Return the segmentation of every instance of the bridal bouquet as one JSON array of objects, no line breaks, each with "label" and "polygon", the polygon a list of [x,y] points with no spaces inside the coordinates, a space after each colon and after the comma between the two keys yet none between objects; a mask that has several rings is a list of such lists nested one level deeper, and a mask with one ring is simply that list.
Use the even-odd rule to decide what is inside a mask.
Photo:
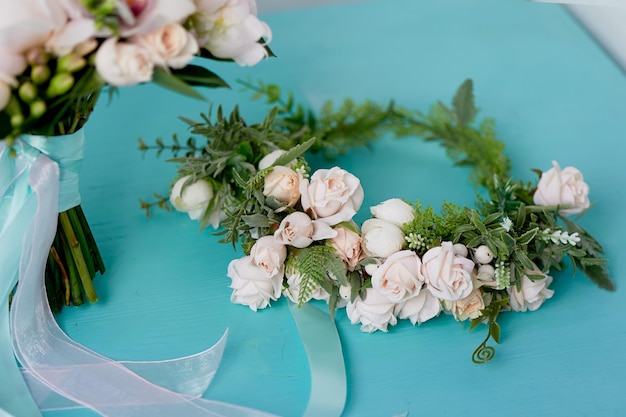
[{"label": "bridal bouquet", "polygon": [[[509,160],[503,154],[504,144],[496,139],[491,119],[473,127],[477,111],[473,101],[472,83],[468,80],[459,88],[450,107],[438,102],[427,115],[391,105],[385,107],[369,102],[359,105],[347,101],[336,111],[329,102],[317,116],[294,103],[291,96],[283,101],[276,86],[249,85],[276,105],[262,123],[247,125],[236,109],[228,118],[219,109],[215,122],[208,115],[201,124],[189,120],[194,135],[187,143],[186,156],[172,159],[181,165],[169,198],[173,207],[206,225],[221,226],[222,241],[243,247],[244,256],[229,263],[227,274],[231,281],[231,301],[255,310],[264,308],[284,295],[299,306],[314,299],[327,301],[332,316],[337,308],[345,307],[348,318],[365,332],[387,331],[402,318],[419,325],[445,312],[473,327],[487,323],[488,335],[472,356],[475,363],[487,362],[495,353],[488,340],[500,341],[500,328],[496,320],[501,311],[534,311],[552,296],[553,271],[561,269],[568,259],[603,289],[614,290],[601,245],[569,216],[582,213],[590,207],[589,190],[581,172],[573,167],[562,168],[555,162],[531,184],[509,178]],[[470,179],[487,190],[486,195],[479,195],[475,209],[445,203],[440,211],[394,198],[370,208],[372,217],[359,226],[352,220],[364,200],[364,189],[358,177],[337,166],[312,171],[303,154],[310,150],[337,154],[356,144],[364,144],[389,130],[400,137],[412,135],[442,142],[455,162],[474,168]],[[175,142],[171,149],[177,152],[185,148]],[[203,145],[196,145],[197,136],[202,137]],[[151,148],[142,142],[141,149]],[[143,201],[144,209],[152,205]]]},{"label": "bridal bouquet", "polygon": [[[217,75],[205,68],[191,63],[195,57],[233,61],[240,65],[253,65],[272,54],[267,45],[271,37],[271,29],[256,17],[256,6],[253,0],[22,0],[3,3],[0,9],[0,138],[4,138],[1,150],[14,156],[25,147],[35,147],[55,160],[56,148],[70,146],[69,142],[82,142],[83,129],[103,88],[151,82],[192,97],[203,98],[193,87],[227,87],[226,83]],[[64,207],[60,207],[59,228],[49,259],[47,271],[47,287],[52,308],[57,310],[71,302],[77,305],[83,303],[83,295],[91,302],[98,300],[91,281],[97,271],[104,272],[104,266],[84,215],[79,205],[81,198],[75,197]],[[80,150],[77,156],[64,161],[60,156],[56,162],[70,166],[76,171],[83,154]]]}]

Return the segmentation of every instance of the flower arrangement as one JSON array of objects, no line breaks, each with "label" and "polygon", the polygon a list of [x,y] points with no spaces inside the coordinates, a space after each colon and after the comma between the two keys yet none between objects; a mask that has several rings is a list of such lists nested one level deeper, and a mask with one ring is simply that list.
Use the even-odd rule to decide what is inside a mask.
[{"label": "flower arrangement", "polygon": [[[312,300],[325,300],[332,316],[337,308],[345,308],[348,318],[365,332],[387,331],[402,318],[419,325],[444,313],[469,324],[470,330],[485,322],[488,335],[471,357],[477,364],[490,360],[495,352],[488,339],[500,342],[500,327],[497,320],[501,311],[532,312],[553,296],[553,271],[561,269],[567,259],[601,288],[614,290],[600,243],[568,216],[584,213],[590,207],[589,187],[575,167],[562,168],[556,162],[533,183],[512,180],[509,175],[510,163],[503,153],[504,144],[495,138],[493,120],[486,119],[477,125],[472,83],[470,79],[460,86],[450,107],[438,102],[427,115],[390,104],[384,107],[368,101],[359,105],[348,100],[337,110],[328,102],[318,116],[296,104],[290,94],[285,100],[276,85],[244,83],[274,105],[262,123],[248,125],[236,109],[226,118],[220,107],[215,118],[205,114],[203,123],[187,120],[194,135],[182,146],[175,137],[171,147],[180,172],[169,196],[170,205],[206,226],[212,224],[223,242],[241,246],[246,255],[229,263],[227,274],[231,280],[231,301],[255,310],[265,308],[284,295],[299,306]],[[359,178],[337,166],[312,172],[303,154],[308,151],[320,151],[332,156],[345,151],[348,146],[364,145],[387,131],[399,137],[414,136],[440,141],[456,164],[472,166],[471,180],[487,192],[479,193],[475,209],[447,203],[439,210],[393,198],[370,208],[372,216],[359,227],[353,220],[365,197]],[[148,213],[154,205],[164,206],[167,196],[154,203],[141,202]],[[166,149],[162,141],[151,147],[140,141],[141,150]],[[205,143],[197,145],[199,135]]]},{"label": "flower arrangement", "polygon": [[[220,77],[206,68],[190,63],[195,57],[233,61],[240,65],[253,65],[272,54],[267,45],[271,37],[271,29],[256,17],[256,3],[252,0],[26,0],[3,5],[0,19],[0,137],[15,156],[17,140],[27,134],[52,138],[79,132],[88,119],[103,89],[151,82],[196,98],[204,98],[194,87],[228,87]],[[59,230],[48,261],[47,284],[51,306],[56,310],[72,302],[76,305],[83,304],[83,295],[91,302],[98,300],[90,280],[99,272],[104,272],[104,266],[82,210],[79,205],[59,214]],[[51,140],[41,142],[46,146]]]}]

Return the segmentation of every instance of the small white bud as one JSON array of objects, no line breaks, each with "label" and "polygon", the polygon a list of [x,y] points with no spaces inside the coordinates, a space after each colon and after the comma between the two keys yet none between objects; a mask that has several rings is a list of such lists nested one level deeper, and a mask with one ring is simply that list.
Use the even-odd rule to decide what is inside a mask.
[{"label": "small white bud", "polygon": [[485,245],[481,245],[475,250],[474,255],[475,261],[480,264],[487,264],[491,262],[493,260],[494,256],[490,249]]}]

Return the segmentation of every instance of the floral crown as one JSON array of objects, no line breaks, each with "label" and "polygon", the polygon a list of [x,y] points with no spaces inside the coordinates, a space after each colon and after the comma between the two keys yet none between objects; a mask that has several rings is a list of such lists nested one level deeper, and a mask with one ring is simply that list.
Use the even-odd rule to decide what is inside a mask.
[{"label": "floral crown", "polygon": [[[169,203],[205,226],[214,225],[223,242],[241,246],[246,255],[228,264],[232,302],[249,306],[254,311],[265,308],[283,295],[299,305],[313,300],[326,300],[332,318],[337,308],[345,308],[348,318],[365,332],[386,331],[403,318],[418,325],[445,313],[473,328],[482,323],[487,325],[487,336],[471,357],[475,363],[490,361],[496,351],[487,344],[490,338],[499,344],[501,328],[496,320],[502,311],[532,312],[553,296],[551,271],[562,269],[567,258],[601,288],[614,290],[600,243],[568,216],[583,213],[590,207],[589,188],[579,170],[553,162],[550,169],[541,173],[535,184],[509,178],[510,162],[503,154],[504,144],[495,138],[493,121],[488,119],[475,126],[476,109],[472,83],[469,79],[457,91],[450,107],[438,102],[426,115],[393,105],[381,106],[368,101],[358,106],[348,99],[337,111],[328,102],[318,116],[296,104],[290,94],[284,99],[276,85],[243,83],[274,105],[263,123],[247,125],[236,108],[227,118],[219,107],[215,121],[207,114],[202,124],[188,120],[194,135],[182,146],[176,137],[169,148],[174,153],[173,161],[179,163],[179,177],[172,188]],[[361,146],[389,131],[398,137],[413,136],[440,141],[456,164],[472,166],[471,180],[487,192],[479,195],[475,209],[444,202],[441,211],[393,198],[370,208],[372,216],[359,227],[352,219],[363,203],[364,191],[358,178],[337,166],[312,172],[304,156],[306,151],[321,152],[328,156],[338,155],[351,146]],[[141,202],[149,215],[152,205],[166,206],[168,198],[160,196],[158,202]],[[161,140],[151,147],[140,140],[141,150],[168,148]],[[197,146],[198,135],[207,142]]]}]

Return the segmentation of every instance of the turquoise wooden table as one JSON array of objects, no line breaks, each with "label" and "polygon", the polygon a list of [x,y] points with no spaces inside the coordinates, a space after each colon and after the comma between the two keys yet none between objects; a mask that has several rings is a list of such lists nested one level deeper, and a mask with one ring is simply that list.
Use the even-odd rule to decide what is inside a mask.
[{"label": "turquoise wooden table", "polygon": [[[262,16],[273,29],[272,46],[278,57],[248,69],[218,63],[212,68],[234,86],[233,91],[206,91],[212,102],[230,110],[237,102],[250,122],[260,120],[267,108],[236,88],[237,78],[278,83],[304,103],[318,109],[325,100],[370,99],[383,103],[393,98],[397,103],[426,111],[436,100],[448,101],[462,80],[471,76],[482,115],[496,118],[499,138],[505,141],[516,178],[533,179],[532,168],[547,170],[554,159],[583,171],[596,206],[581,222],[604,244],[618,291],[604,293],[582,275],[567,270],[555,276],[555,295],[537,312],[501,315],[502,341],[492,362],[481,366],[471,363],[471,353],[484,337],[484,328],[470,332],[446,315],[415,328],[405,321],[386,333],[364,334],[340,310],[336,321],[344,349],[349,386],[345,416],[387,417],[408,412],[410,416],[617,416],[626,414],[626,359],[626,310],[624,241],[626,193],[624,186],[626,77],[561,6],[513,0],[384,1],[380,0],[273,13]],[[139,198],[149,199],[153,192],[166,193],[176,167],[151,153],[143,155],[136,149],[138,136],[147,142],[176,133],[186,138],[186,126],[176,116],[196,117],[209,109],[209,103],[184,98],[151,85],[121,90],[111,103],[101,100],[87,128],[88,144],[81,182],[83,206],[91,222],[109,270],[95,281],[100,303],[64,310],[56,319],[72,338],[111,358],[127,360],[165,359],[195,353],[216,342],[227,327],[230,335],[221,367],[204,397],[239,404],[287,416],[300,416],[305,408],[310,387],[308,361],[284,299],[255,314],[245,306],[231,304],[226,269],[230,260],[242,255],[227,245],[219,245],[209,229],[202,232],[184,214],[155,211],[149,219],[139,207]],[[338,164],[362,179],[366,199],[357,221],[369,217],[368,207],[388,198],[398,197],[438,206],[444,200],[471,205],[475,196],[466,169],[453,167],[440,147],[413,139],[381,138],[371,150],[358,149],[332,163],[315,158],[316,168]],[[86,410],[47,411],[49,417],[94,415]]]}]

